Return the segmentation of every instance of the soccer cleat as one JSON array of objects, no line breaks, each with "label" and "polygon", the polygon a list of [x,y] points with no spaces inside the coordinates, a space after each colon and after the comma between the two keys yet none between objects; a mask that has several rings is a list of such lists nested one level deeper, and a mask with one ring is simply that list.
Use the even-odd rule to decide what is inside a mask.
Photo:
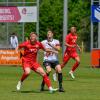
[{"label": "soccer cleat", "polygon": [[74,76],[72,71],[69,72],[69,73],[72,78],[75,79],[75,76]]},{"label": "soccer cleat", "polygon": [[57,91],[58,89],[59,88],[53,89],[55,88],[50,88],[49,91],[51,93],[53,93]]},{"label": "soccer cleat", "polygon": [[53,76],[53,80],[56,81],[57,81],[56,73],[54,73]]},{"label": "soccer cleat", "polygon": [[65,92],[63,88],[59,88],[59,92]]},{"label": "soccer cleat", "polygon": [[16,88],[18,92],[21,88],[22,83],[23,82],[19,81],[16,87]]}]

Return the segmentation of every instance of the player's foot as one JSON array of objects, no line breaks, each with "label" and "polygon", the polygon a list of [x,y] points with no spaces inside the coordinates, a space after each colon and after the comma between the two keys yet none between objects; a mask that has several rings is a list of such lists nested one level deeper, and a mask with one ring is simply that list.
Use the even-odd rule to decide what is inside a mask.
[{"label": "player's foot", "polygon": [[65,92],[63,88],[59,88],[59,92]]},{"label": "player's foot", "polygon": [[55,92],[59,89],[57,88],[55,89],[51,87],[49,89],[50,94],[51,93]]},{"label": "player's foot", "polygon": [[54,73],[53,76],[53,80],[56,81],[57,81],[56,73]]},{"label": "player's foot", "polygon": [[16,87],[16,88],[18,92],[21,88],[22,83],[23,82],[19,81]]},{"label": "player's foot", "polygon": [[72,78],[75,79],[75,77],[72,71],[69,72],[69,73]]}]

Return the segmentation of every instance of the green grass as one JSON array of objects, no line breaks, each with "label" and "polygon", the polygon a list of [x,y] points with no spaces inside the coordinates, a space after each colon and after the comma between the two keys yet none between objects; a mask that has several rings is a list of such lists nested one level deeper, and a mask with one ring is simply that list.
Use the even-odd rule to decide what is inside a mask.
[{"label": "green grass", "polygon": [[[49,91],[41,92],[39,91],[40,85],[42,78],[38,75],[33,72],[31,72],[31,75],[25,80],[22,88],[20,92],[17,92],[16,89],[16,85],[18,81],[21,76],[22,72],[22,69],[19,67],[13,67],[1,66],[0,69],[0,100],[99,100],[100,98],[100,69],[94,69],[90,67],[90,54],[88,53],[83,53],[81,56],[81,63],[79,67],[76,71],[75,73],[76,79],[74,80],[72,80],[68,74],[69,71],[73,63],[74,63],[72,59],[69,63],[67,64],[63,70],[63,86],[66,92],[65,93],[61,93],[57,92],[53,94],[50,94]],[[57,87],[58,85],[57,83],[52,81],[52,83],[53,87]],[[50,77],[51,81],[52,79],[52,74]]]}]

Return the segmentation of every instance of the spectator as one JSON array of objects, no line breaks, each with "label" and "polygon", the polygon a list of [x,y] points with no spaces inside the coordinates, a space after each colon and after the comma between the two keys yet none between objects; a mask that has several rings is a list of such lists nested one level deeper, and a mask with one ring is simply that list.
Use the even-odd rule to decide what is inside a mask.
[{"label": "spectator", "polygon": [[10,40],[11,48],[15,48],[14,49],[18,46],[18,39],[15,33],[11,33],[13,34],[11,35]]}]

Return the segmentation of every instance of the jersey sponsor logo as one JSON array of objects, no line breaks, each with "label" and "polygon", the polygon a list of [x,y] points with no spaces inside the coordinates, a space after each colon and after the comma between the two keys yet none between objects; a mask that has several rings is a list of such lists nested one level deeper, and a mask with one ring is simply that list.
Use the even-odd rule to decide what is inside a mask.
[{"label": "jersey sponsor logo", "polygon": [[37,53],[38,50],[36,49],[29,49],[31,53],[32,52]]}]

